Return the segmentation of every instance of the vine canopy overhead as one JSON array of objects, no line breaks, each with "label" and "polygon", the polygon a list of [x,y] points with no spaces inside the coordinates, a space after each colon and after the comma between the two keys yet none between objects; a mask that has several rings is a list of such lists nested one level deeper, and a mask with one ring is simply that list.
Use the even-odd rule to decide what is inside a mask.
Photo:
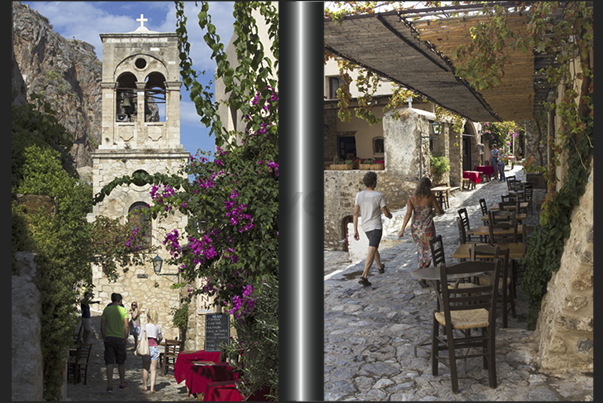
[{"label": "vine canopy overhead", "polygon": [[[466,15],[458,17],[434,18],[432,12],[426,17],[415,9],[347,16],[342,19],[325,17],[324,26],[325,50],[373,72],[388,80],[410,89],[445,108],[472,121],[483,122],[532,120],[535,113],[539,112],[543,101],[547,99],[550,89],[538,71],[553,62],[555,56],[542,51],[508,50],[505,55],[507,62],[501,78],[493,85],[478,90],[467,81],[459,78],[457,70],[460,66],[461,60],[456,53],[459,46],[471,43],[471,28],[494,17],[490,15]],[[504,16],[508,28],[515,31],[520,35],[524,35],[530,18],[524,13],[506,12]],[[557,9],[551,16],[557,18],[559,13]]]}]

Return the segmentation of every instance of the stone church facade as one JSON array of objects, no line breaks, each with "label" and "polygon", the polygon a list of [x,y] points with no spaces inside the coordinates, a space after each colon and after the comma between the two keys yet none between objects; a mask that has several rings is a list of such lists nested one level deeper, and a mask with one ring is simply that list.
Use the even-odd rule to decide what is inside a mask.
[{"label": "stone church facade", "polygon": [[[115,178],[143,171],[151,175],[159,172],[173,174],[188,161],[189,154],[180,143],[180,95],[178,38],[176,33],[162,33],[150,31],[142,25],[133,32],[100,34],[103,43],[102,94],[102,117],[101,140],[99,147],[93,154],[93,191],[96,195],[101,189]],[[102,202],[95,206],[89,217],[90,222],[100,215],[122,220],[135,219],[150,225],[151,233],[146,242],[160,248],[155,252],[149,253],[147,263],[142,266],[129,267],[127,273],[120,273],[119,280],[111,283],[100,267],[93,267],[93,282],[95,286],[95,298],[103,302],[91,307],[101,311],[110,300],[111,293],[116,292],[122,294],[127,309],[134,300],[141,306],[143,321],[146,321],[145,312],[152,307],[158,310],[158,323],[161,327],[165,338],[183,340],[178,328],[172,326],[173,310],[181,307],[181,291],[172,289],[171,285],[181,280],[176,266],[167,265],[167,260],[170,256],[162,244],[166,234],[176,229],[183,234],[188,218],[177,212],[165,218],[152,219],[146,212],[152,202],[150,194],[152,184],[134,185],[117,186]],[[197,340],[196,321],[190,327],[191,332],[187,336],[186,348],[203,348],[203,340]],[[152,260],[157,254],[164,260],[161,273],[154,273]],[[196,316],[196,309],[191,309],[193,320]]]}]

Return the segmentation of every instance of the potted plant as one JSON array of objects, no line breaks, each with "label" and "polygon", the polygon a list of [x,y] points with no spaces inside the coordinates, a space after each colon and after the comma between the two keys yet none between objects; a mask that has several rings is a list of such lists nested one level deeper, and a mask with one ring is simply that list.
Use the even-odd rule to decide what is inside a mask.
[{"label": "potted plant", "polygon": [[340,157],[337,155],[335,155],[333,159],[333,163],[330,168],[332,170],[345,170],[350,169],[352,168],[348,168],[348,165],[340,163]]},{"label": "potted plant", "polygon": [[434,183],[441,182],[443,178],[442,178],[444,174],[450,171],[450,166],[448,158],[445,156],[436,156],[430,155],[430,170],[433,176],[432,180]]},{"label": "potted plant", "polygon": [[360,163],[360,169],[365,170],[384,170],[384,164],[380,162],[375,162],[375,158],[369,158],[364,161]]}]

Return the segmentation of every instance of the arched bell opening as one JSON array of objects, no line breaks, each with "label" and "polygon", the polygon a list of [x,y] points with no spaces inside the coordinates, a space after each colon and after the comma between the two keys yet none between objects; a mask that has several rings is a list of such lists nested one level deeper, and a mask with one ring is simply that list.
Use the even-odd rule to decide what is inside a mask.
[{"label": "arched bell opening", "polygon": [[130,73],[123,73],[118,78],[116,84],[116,122],[132,122],[136,120],[137,110],[137,101],[136,78],[134,74]]},{"label": "arched bell opening", "polygon": [[145,92],[145,122],[166,122],[166,89],[165,78],[163,74],[157,72],[153,72],[148,75],[146,79]]}]

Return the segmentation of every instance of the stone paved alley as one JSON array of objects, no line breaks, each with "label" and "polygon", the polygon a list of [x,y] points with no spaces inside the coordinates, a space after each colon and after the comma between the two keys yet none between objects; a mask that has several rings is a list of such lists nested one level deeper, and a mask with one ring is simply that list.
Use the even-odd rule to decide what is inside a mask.
[{"label": "stone paved alley", "polygon": [[92,345],[87,382],[86,386],[81,382],[77,384],[67,383],[66,388],[66,400],[71,401],[197,401],[194,396],[188,396],[188,392],[184,381],[178,385],[174,378],[172,369],[170,368],[167,375],[162,375],[158,372],[154,394],[141,390],[142,384],[142,359],[134,355],[132,341],[128,345],[128,356],[126,360],[126,377],[127,387],[123,389],[118,389],[119,381],[117,366],[114,370],[113,381],[113,393],[107,393],[106,368],[104,364],[104,346],[100,334],[100,312],[91,312],[93,329],[90,339]]},{"label": "stone paved alley", "polygon": [[[430,336],[435,297],[430,288],[422,289],[409,272],[417,267],[417,253],[408,229],[400,242],[397,237],[406,208],[392,212],[394,225],[386,226],[384,234],[385,245],[380,248],[382,261],[386,266],[385,274],[379,274],[374,265],[369,275],[372,286],[364,287],[357,283],[365,262],[350,262],[347,252],[325,251],[324,314],[325,339],[324,352],[324,400],[434,401],[439,400],[486,401],[499,400],[544,401],[593,401],[593,378],[579,373],[547,374],[539,372],[535,360],[536,342],[531,331],[526,329],[527,303],[521,293],[517,302],[517,318],[509,317],[509,327],[504,329],[497,325],[496,343],[498,388],[492,390],[488,385],[487,370],[482,370],[481,359],[460,360],[458,364],[459,378],[459,395],[452,394],[449,369],[440,364],[439,375],[434,377],[431,372],[430,352],[419,349],[415,359],[414,344]],[[495,181],[479,184],[475,190],[454,192],[445,214],[435,218],[436,232],[443,237],[447,264],[459,262],[451,257],[459,242],[456,218],[458,209],[466,206],[472,229],[480,220],[479,198],[484,198],[489,206],[498,203],[507,183]],[[515,174],[520,179],[526,179],[520,165],[506,172],[507,176]],[[537,221],[537,201],[534,205],[534,214],[528,216],[528,224],[535,225]],[[535,198],[542,198],[545,191],[535,191]]]}]

